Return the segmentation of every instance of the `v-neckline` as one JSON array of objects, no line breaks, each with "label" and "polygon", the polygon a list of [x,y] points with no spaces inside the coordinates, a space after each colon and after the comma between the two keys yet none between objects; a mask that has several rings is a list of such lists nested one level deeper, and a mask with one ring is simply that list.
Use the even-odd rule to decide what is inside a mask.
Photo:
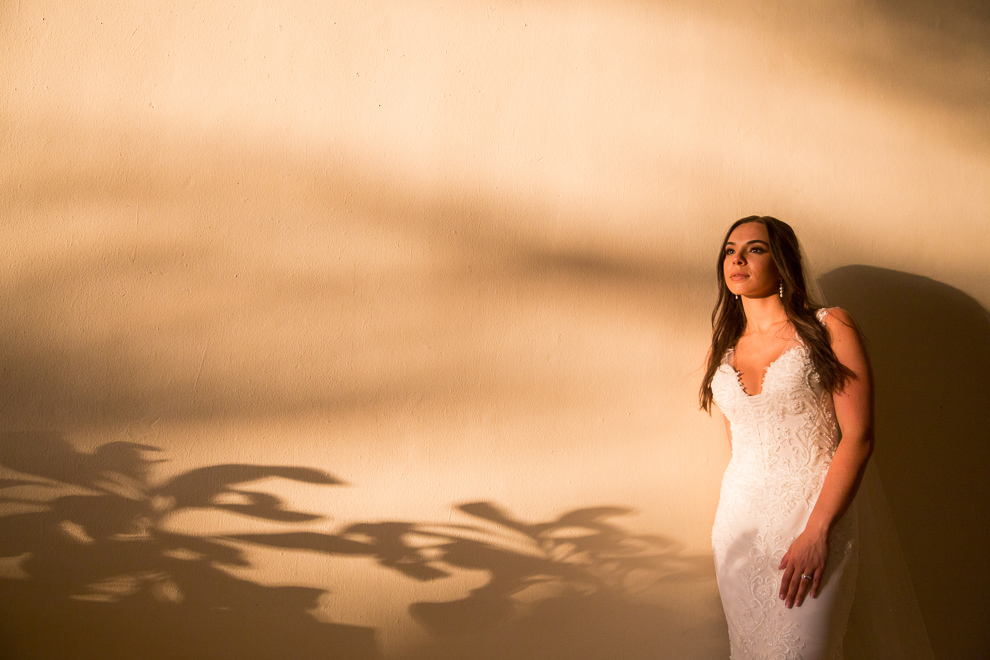
[{"label": "v-neckline", "polygon": [[800,342],[790,347],[785,349],[773,360],[764,368],[764,372],[760,382],[760,392],[754,394],[750,394],[742,381],[741,373],[734,367],[734,361],[735,349],[734,347],[729,350],[729,355],[726,356],[731,358],[724,363],[732,370],[736,377],[736,381],[742,393],[749,398],[756,398],[761,396],[764,391],[765,382],[771,368],[787,354],[799,348],[804,348],[804,344]]}]

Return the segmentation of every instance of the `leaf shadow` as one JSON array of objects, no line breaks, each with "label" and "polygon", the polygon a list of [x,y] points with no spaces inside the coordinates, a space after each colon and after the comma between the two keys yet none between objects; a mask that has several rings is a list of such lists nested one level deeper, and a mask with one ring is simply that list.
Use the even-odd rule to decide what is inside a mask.
[{"label": "leaf shadow", "polygon": [[[414,602],[407,607],[411,617],[429,634],[430,642],[407,650],[401,658],[499,658],[644,658],[718,655],[726,640],[692,635],[710,631],[713,621],[670,605],[670,594],[685,586],[697,590],[698,583],[713,582],[711,558],[688,554],[677,542],[663,536],[631,533],[616,522],[616,518],[633,513],[630,508],[606,506],[576,509],[549,520],[527,523],[492,502],[477,501],[454,507],[467,519],[461,524],[416,523],[396,521],[354,523],[333,534],[235,535],[229,539],[291,550],[370,557],[383,567],[420,582],[440,580],[468,570],[487,573],[487,582],[452,600]],[[711,619],[721,616],[713,587]]]},{"label": "leaf shadow", "polygon": [[313,468],[230,464],[193,469],[156,485],[151,478],[160,451],[155,447],[124,442],[105,443],[91,453],[78,451],[60,434],[52,432],[19,432],[0,434],[0,467],[19,473],[0,482],[0,506],[29,509],[0,516],[0,558],[16,559],[19,578],[0,578],[0,650],[5,657],[58,657],[123,659],[222,658],[257,659],[283,657],[289,648],[293,657],[308,660],[332,655],[359,660],[380,658],[373,628],[320,622],[310,615],[325,590],[302,586],[265,586],[229,574],[228,569],[251,567],[245,552],[219,537],[170,532],[167,521],[182,510],[212,510],[280,524],[311,521],[323,516],[292,510],[276,495],[236,488],[240,485],[270,477],[327,487],[344,484],[334,476]]},{"label": "leaf shadow", "polygon": [[[454,507],[463,521],[447,523],[386,520],[346,522],[330,533],[294,528],[264,533],[188,534],[177,532],[168,520],[182,512],[207,511],[288,526],[320,519],[320,514],[293,510],[282,498],[249,485],[257,480],[274,478],[318,486],[341,486],[345,482],[325,471],[302,467],[229,464],[194,468],[157,483],[152,477],[162,453],[155,446],[108,442],[90,453],[80,452],[57,432],[0,433],[0,468],[12,472],[0,484],[0,558],[16,561],[21,577],[0,577],[0,650],[15,657],[88,657],[121,660],[132,658],[270,658],[286,656],[307,660],[329,655],[350,660],[380,659],[373,628],[321,622],[310,614],[329,591],[325,586],[265,585],[231,574],[234,569],[251,569],[249,546],[365,560],[418,583],[434,582],[473,572],[485,574],[485,583],[447,599],[409,603],[408,612],[432,642],[422,649],[404,648],[410,658],[564,658],[637,657],[712,625],[679,612],[668,597],[681,585],[711,578],[711,558],[687,554],[677,542],[663,536],[632,533],[617,521],[634,511],[616,506],[581,507],[547,520],[526,521],[490,501],[467,502]],[[53,625],[64,633],[50,635]]]}]

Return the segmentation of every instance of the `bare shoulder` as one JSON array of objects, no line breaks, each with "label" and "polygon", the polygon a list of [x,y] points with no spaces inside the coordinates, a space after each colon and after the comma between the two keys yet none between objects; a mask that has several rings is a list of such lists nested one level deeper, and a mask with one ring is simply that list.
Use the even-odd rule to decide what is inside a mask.
[{"label": "bare shoulder", "polygon": [[832,335],[851,333],[859,335],[858,327],[853,318],[849,312],[839,307],[831,307],[820,310],[820,319]]},{"label": "bare shoulder", "polygon": [[844,309],[837,307],[828,308],[822,319],[829,333],[832,347],[840,361],[848,366],[852,363],[854,364],[866,361],[865,349],[860,331],[853,317]]}]

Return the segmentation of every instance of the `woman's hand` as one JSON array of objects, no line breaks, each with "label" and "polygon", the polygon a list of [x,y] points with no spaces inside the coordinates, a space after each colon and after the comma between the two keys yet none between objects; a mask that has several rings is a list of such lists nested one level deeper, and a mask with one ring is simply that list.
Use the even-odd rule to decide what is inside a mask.
[{"label": "woman's hand", "polygon": [[[783,557],[778,568],[784,570],[779,597],[785,601],[785,607],[790,608],[795,605],[800,606],[810,590],[812,597],[817,597],[828,553],[828,532],[817,533],[806,528],[793,542]],[[811,579],[801,577],[805,575],[812,576]]]}]

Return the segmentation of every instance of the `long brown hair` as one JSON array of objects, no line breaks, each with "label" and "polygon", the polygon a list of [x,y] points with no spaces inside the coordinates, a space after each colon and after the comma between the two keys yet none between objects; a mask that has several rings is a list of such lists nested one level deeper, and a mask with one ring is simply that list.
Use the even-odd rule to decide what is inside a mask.
[{"label": "long brown hair", "polygon": [[786,223],[773,217],[755,215],[742,218],[733,223],[726,233],[721,246],[716,271],[719,288],[719,296],[712,313],[712,341],[705,372],[699,393],[701,408],[710,412],[712,401],[711,382],[729,348],[734,347],[746,327],[746,319],[741,300],[735,298],[728,288],[725,280],[723,267],[726,245],[732,233],[740,224],[757,221],[766,227],[770,252],[780,274],[783,287],[782,303],[787,317],[810,352],[811,360],[823,386],[829,392],[840,390],[848,378],[853,377],[853,372],[839,362],[832,349],[827,329],[818,321],[815,314],[820,307],[808,298],[799,243],[793,229]]}]

